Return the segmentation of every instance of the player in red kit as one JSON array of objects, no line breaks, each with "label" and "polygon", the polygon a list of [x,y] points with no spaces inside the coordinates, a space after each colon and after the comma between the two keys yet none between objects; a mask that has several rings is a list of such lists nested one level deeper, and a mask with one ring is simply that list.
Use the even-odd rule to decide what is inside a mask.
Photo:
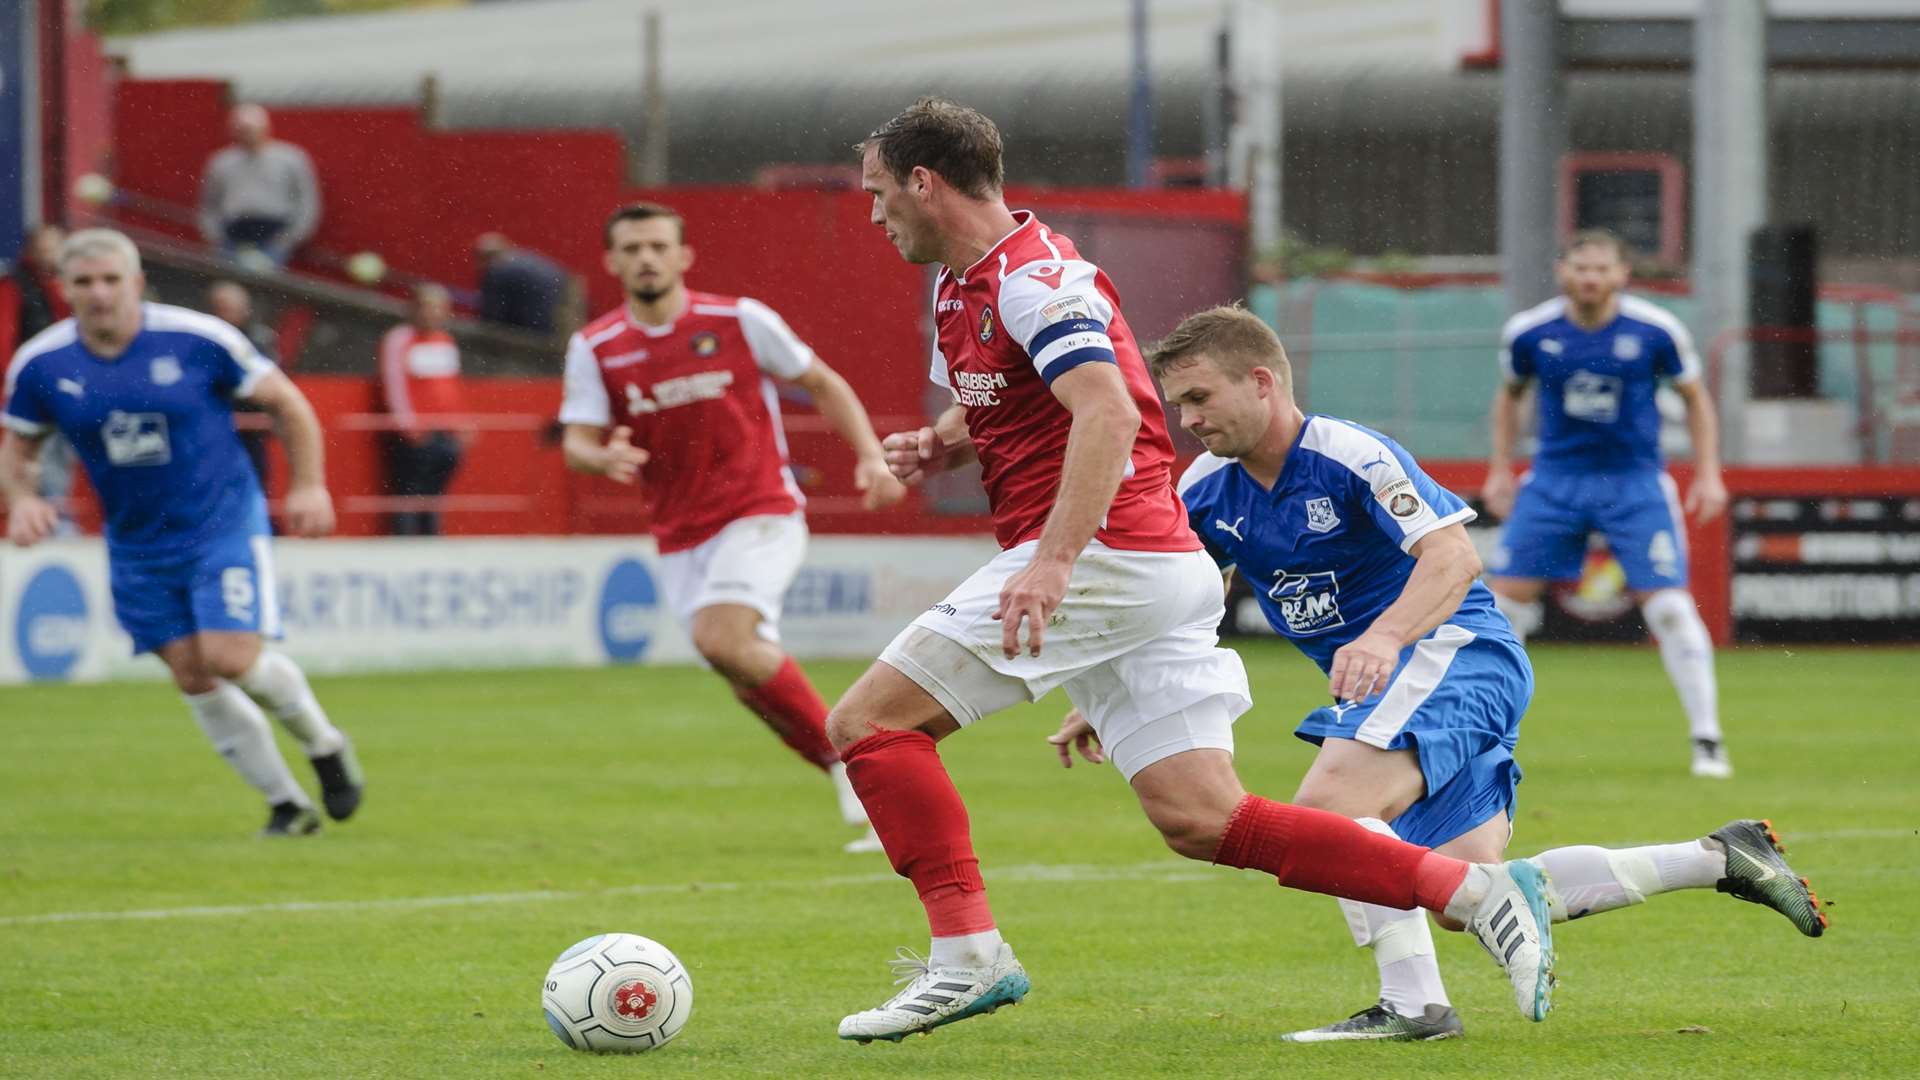
[{"label": "player in red kit", "polygon": [[1219,573],[1188,526],[1169,471],[1174,457],[1159,399],[1109,279],[1030,213],[1009,211],[1002,197],[1001,135],[989,119],[971,109],[927,98],[887,123],[861,144],[864,188],[873,195],[872,220],[910,263],[943,263],[936,287],[933,377],[957,402],[932,425],[886,439],[887,463],[906,484],[967,457],[979,459],[1002,552],[901,633],[835,707],[827,728],[895,870],[912,881],[927,912],[933,946],[924,962],[903,949],[895,967],[906,987],[881,1005],[841,1020],[842,1039],[896,1039],[1019,1002],[1029,978],[996,927],[970,838],[966,809],[936,750],[936,741],[998,710],[1060,688],[1087,717],[1168,845],[1187,857],[1272,873],[1283,885],[1375,903],[1425,907],[1471,929],[1508,972],[1523,1014],[1543,1020],[1553,982],[1545,877],[1531,864],[1471,865],[1374,833],[1349,818],[1247,795],[1232,766],[1232,722],[1251,705],[1239,657],[1217,644],[1223,604]]},{"label": "player in red kit", "polygon": [[[866,824],[866,815],[823,728],[828,709],[799,666],[779,645],[777,626],[785,593],[802,562],[807,538],[802,496],[789,467],[774,380],[806,389],[829,424],[856,452],[855,482],[869,510],[889,506],[904,497],[904,487],[890,473],[867,415],[854,391],[769,308],[751,299],[690,291],[682,278],[694,259],[679,215],[662,205],[630,204],[613,211],[604,230],[606,270],[621,282],[628,299],[575,334],[568,345],[561,419],[568,467],[640,487],[660,554],[663,597],[703,658],[788,746],[832,777],[848,824]],[[879,850],[871,830],[846,850]]]}]

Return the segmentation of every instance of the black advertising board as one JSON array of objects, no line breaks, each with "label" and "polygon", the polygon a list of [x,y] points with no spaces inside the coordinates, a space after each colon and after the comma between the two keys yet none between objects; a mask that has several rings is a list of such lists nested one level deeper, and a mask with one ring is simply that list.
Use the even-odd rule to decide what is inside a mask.
[{"label": "black advertising board", "polygon": [[1920,642],[1920,496],[1830,496],[1742,494],[1731,506],[1731,610],[1735,640],[1753,642]]}]

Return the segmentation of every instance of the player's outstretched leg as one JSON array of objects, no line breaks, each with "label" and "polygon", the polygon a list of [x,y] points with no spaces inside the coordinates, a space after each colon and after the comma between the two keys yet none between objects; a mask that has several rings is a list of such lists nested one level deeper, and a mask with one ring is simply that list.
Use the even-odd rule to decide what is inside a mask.
[{"label": "player's outstretched leg", "polygon": [[1532,858],[1552,874],[1555,894],[1553,920],[1564,921],[1642,903],[1650,896],[1675,890],[1711,888],[1770,908],[1782,914],[1805,935],[1818,938],[1829,924],[1816,895],[1784,859],[1779,839],[1768,820],[1737,820],[1698,840],[1625,849],[1576,846],[1549,850]]},{"label": "player's outstretched leg", "polygon": [[861,1042],[892,1041],[1019,1003],[1029,990],[1029,978],[996,927],[973,849],[966,807],[941,761],[930,731],[949,732],[957,727],[947,709],[898,670],[877,662],[836,706],[827,726],[846,763],[849,780],[861,799],[895,871],[912,882],[927,914],[932,946],[925,961],[903,947],[891,966],[903,988],[876,1007],[847,1015],[838,1026],[840,1038]]},{"label": "player's outstretched leg", "polygon": [[1470,864],[1369,831],[1353,819],[1332,813],[1276,802],[1244,793],[1225,750],[1186,750],[1144,767],[1130,779],[1145,810],[1172,849],[1191,858],[1271,873],[1283,886],[1394,908],[1423,907],[1472,933],[1507,973],[1520,1011],[1535,1021],[1546,1018],[1555,981],[1546,874],[1533,863]]},{"label": "player's outstretched leg", "polygon": [[364,796],[364,777],[349,738],[331,723],[299,666],[288,656],[263,648],[252,665],[234,677],[234,683],[269,711],[302,746],[321,785],[322,802],[329,817],[337,821],[347,820],[358,808]]}]

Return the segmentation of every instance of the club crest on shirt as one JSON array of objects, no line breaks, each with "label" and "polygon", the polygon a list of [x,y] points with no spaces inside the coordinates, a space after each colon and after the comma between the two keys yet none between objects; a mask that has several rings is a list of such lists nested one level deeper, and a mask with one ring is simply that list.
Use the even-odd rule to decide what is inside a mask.
[{"label": "club crest on shirt", "polygon": [[982,308],[978,334],[978,339],[983,344],[992,341],[995,329],[995,321],[993,311],[989,305]]},{"label": "club crest on shirt", "polygon": [[84,380],[61,377],[56,380],[56,391],[63,392],[77,399],[84,397]]},{"label": "club crest on shirt", "polygon": [[183,374],[180,362],[175,356],[165,355],[153,359],[150,364],[150,379],[155,386],[167,386],[178,382]]},{"label": "club crest on shirt", "polygon": [[1333,506],[1331,498],[1314,498],[1305,501],[1307,527],[1312,531],[1320,533],[1327,533],[1338,527],[1342,523]]},{"label": "club crest on shirt", "polygon": [[712,356],[719,350],[720,342],[717,335],[711,332],[701,332],[692,336],[689,343],[691,349],[695,355],[703,358]]},{"label": "club crest on shirt", "polygon": [[1617,334],[1613,340],[1613,354],[1616,359],[1623,361],[1633,361],[1639,359],[1643,351],[1642,341],[1638,335],[1628,334]]},{"label": "club crest on shirt", "polygon": [[1547,338],[1542,340],[1537,344],[1540,351],[1549,355],[1559,356],[1563,353],[1564,347],[1557,339]]}]

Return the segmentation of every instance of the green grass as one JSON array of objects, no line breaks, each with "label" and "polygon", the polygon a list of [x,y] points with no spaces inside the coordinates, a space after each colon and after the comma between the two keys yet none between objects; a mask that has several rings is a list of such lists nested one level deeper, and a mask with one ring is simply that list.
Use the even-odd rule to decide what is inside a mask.
[{"label": "green grass", "polygon": [[[854,1046],[833,1037],[839,1016],[885,998],[894,944],[926,945],[914,894],[875,856],[847,856],[828,787],[743,714],[710,675],[684,668],[462,673],[320,680],[322,699],[356,738],[373,783],[362,817],[307,841],[254,840],[263,812],[207,748],[175,696],[159,684],[0,689],[0,1075],[34,1077],[1014,1076],[1835,1076],[1912,1075],[1920,1065],[1920,950],[1907,903],[1920,883],[1920,776],[1911,721],[1920,652],[1744,649],[1721,657],[1722,697],[1738,778],[1723,784],[1688,778],[1683,723],[1652,651],[1544,649],[1537,654],[1540,691],[1519,749],[1526,769],[1514,853],[1579,841],[1615,844],[1695,836],[1737,816],[1772,815],[1789,840],[1795,865],[1836,903],[1832,933],[1810,942],[1773,913],[1706,891],[1678,894],[1562,928],[1559,1008],[1543,1026],[1520,1020],[1501,975],[1469,939],[1442,934],[1438,949],[1469,1038],[1435,1045],[1300,1047],[1276,1043],[1278,1032],[1337,1019],[1371,1001],[1375,974],[1329,899],[1274,889],[1263,877],[1181,862],[1161,846],[1111,769],[1060,770],[1041,740],[1059,716],[1055,703],[1002,715],[945,743],[944,756],[969,805],[1001,925],[1035,980],[1026,1005],[899,1045]],[[540,974],[566,945],[616,928],[659,938],[691,967],[697,997],[692,1023],[674,1046],[636,1059],[569,1053],[550,1036],[537,1008]],[[1248,651],[1260,705],[1239,727],[1241,773],[1254,791],[1286,797],[1310,759],[1289,728],[1325,689],[1303,659],[1267,644]],[[852,681],[858,665],[811,665],[829,698]],[[54,913],[138,911],[166,917],[23,921]],[[317,902],[298,910],[184,913],[177,909]],[[488,896],[488,902],[405,905],[392,900]]]}]

